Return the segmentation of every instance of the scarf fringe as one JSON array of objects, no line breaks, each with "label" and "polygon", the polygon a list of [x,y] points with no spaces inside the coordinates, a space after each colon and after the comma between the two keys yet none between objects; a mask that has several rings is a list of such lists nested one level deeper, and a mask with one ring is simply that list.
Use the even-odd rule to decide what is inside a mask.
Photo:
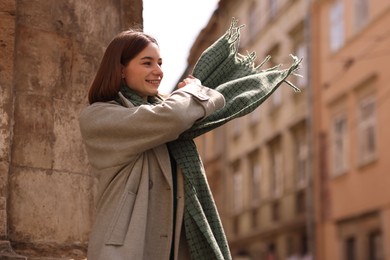
[{"label": "scarf fringe", "polygon": [[[279,64],[273,67],[264,70],[260,70],[261,67],[271,59],[271,55],[267,55],[266,57],[259,65],[255,66],[255,61],[257,57],[255,50],[251,52],[247,51],[247,55],[240,54],[238,51],[239,50],[240,36],[240,31],[246,24],[238,25],[238,19],[233,16],[231,24],[225,35],[225,39],[227,40],[230,47],[231,53],[241,64],[241,65],[246,66],[250,68],[254,68],[258,72],[267,72],[277,70],[284,64]],[[289,74],[295,76],[300,77],[304,77],[296,72],[300,69],[300,65],[303,58],[299,59],[295,55],[290,54],[293,60],[293,63],[288,70],[289,70]],[[285,79],[284,82],[293,88],[294,92],[301,92],[301,90],[291,82]]]},{"label": "scarf fringe", "polygon": [[254,68],[258,71],[260,71],[260,68],[267,62],[271,59],[271,56],[269,55],[267,55],[263,61],[257,66]]},{"label": "scarf fringe", "polygon": [[[299,58],[291,54],[290,53],[290,57],[292,57],[293,61],[293,63],[288,70],[289,71],[289,75],[297,76],[300,77],[304,77],[296,72],[302,67],[300,65],[303,59],[304,58]],[[293,88],[294,92],[301,92],[301,90],[296,86],[292,83],[286,79],[283,81]]]},{"label": "scarf fringe", "polygon": [[225,34],[225,39],[227,40],[230,47],[231,53],[232,54],[236,55],[238,52],[238,48],[240,40],[240,32],[241,28],[245,27],[245,24],[238,26],[238,19],[237,19],[233,17],[232,20],[231,24],[229,28]]}]

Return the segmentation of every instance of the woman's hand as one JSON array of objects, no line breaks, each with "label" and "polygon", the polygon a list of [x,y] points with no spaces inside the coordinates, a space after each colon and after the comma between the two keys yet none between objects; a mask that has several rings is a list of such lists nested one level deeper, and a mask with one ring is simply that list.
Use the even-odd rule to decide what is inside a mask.
[{"label": "woman's hand", "polygon": [[201,85],[201,81],[193,76],[191,75],[189,75],[189,76],[179,83],[178,82],[178,86],[177,86],[179,89],[183,87],[188,84],[194,84]]}]

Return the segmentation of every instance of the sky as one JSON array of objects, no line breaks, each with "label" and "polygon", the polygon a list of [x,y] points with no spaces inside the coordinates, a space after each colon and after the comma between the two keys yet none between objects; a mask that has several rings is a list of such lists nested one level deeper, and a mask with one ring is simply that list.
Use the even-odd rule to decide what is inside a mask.
[{"label": "sky", "polygon": [[144,32],[149,34],[156,38],[160,47],[160,53],[163,60],[162,68],[164,73],[163,79],[159,88],[160,92],[168,93],[172,91],[187,66],[187,60],[190,49],[201,30],[206,26],[211,16],[217,7],[218,0],[143,0],[143,9]]}]

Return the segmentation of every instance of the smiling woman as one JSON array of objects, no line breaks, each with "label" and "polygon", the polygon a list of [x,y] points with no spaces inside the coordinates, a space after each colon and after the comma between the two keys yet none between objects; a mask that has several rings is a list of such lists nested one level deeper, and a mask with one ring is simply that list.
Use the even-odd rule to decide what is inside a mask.
[{"label": "smiling woman", "polygon": [[88,245],[88,259],[100,260],[113,259],[182,259],[190,259],[190,251],[188,243],[191,239],[185,231],[184,224],[185,207],[184,196],[184,176],[168,144],[176,139],[200,119],[203,119],[224,106],[224,96],[218,92],[201,85],[199,80],[191,76],[183,80],[172,94],[164,98],[158,94],[158,88],[163,77],[162,60],[157,42],[152,36],[138,31],[127,30],[117,35],[110,43],[106,50],[95,78],[89,90],[89,106],[84,109],[80,115],[80,128],[90,164],[99,180],[96,210],[96,216]]},{"label": "smiling woman", "polygon": [[125,31],[114,38],[107,49],[89,93],[91,105],[85,108],[80,115],[80,129],[90,163],[98,177],[97,212],[89,243],[88,259],[100,260],[107,259],[154,259],[171,260],[202,259],[231,260],[230,251],[219,215],[207,180],[205,171],[193,139],[236,118],[244,116],[258,108],[283,82],[299,90],[286,79],[298,69],[301,60],[292,55],[293,64],[287,69],[278,71],[277,67],[263,71],[253,64],[256,57],[252,52],[247,57],[236,52],[241,27],[234,18],[227,32],[208,48],[198,60],[191,76],[184,79],[170,95],[163,97],[157,91],[162,76],[161,61],[157,41],[143,32]]},{"label": "smiling woman", "polygon": [[[143,9],[144,31],[149,34],[153,35],[158,40],[161,52],[164,62],[164,69],[165,75],[163,80],[159,89],[162,92],[167,93],[171,92],[179,80],[186,68],[187,64],[187,59],[190,49],[199,33],[207,24],[212,14],[217,7],[219,0],[199,0],[195,1],[189,0],[170,0],[168,3],[176,8],[167,8],[167,1],[143,0]],[[173,39],[176,42],[173,44]]]},{"label": "smiling woman", "polygon": [[[155,47],[150,47],[154,58],[158,60],[159,68],[161,65],[160,57],[157,42],[154,38],[144,33],[131,30],[127,30],[119,34],[111,41],[106,50],[94,80],[90,88],[88,96],[90,104],[101,101],[102,102],[110,101],[116,98],[121,86],[126,85],[125,74],[130,72],[133,70],[129,70],[125,73],[126,69],[131,61],[136,60],[132,63],[138,64],[140,59],[144,58],[145,54],[145,48],[150,45]],[[148,66],[139,64],[139,66],[135,66],[135,68],[147,67]],[[160,76],[162,79],[162,73],[160,69]],[[140,53],[144,53],[142,57]]]},{"label": "smiling woman", "polygon": [[130,61],[126,64],[123,65],[122,72],[122,77],[126,84],[135,92],[142,98],[146,101],[148,96],[154,96],[158,94],[158,88],[163,77],[163,72],[161,68],[162,62],[160,55],[160,51],[158,47],[155,43],[149,43],[141,52]]}]

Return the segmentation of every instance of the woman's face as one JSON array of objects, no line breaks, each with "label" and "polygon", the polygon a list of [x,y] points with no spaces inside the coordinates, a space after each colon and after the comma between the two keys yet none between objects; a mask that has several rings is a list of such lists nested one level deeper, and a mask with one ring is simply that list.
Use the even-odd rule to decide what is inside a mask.
[{"label": "woman's face", "polygon": [[161,68],[162,62],[160,55],[160,51],[158,46],[153,43],[149,43],[146,48],[142,51],[130,61],[127,65],[122,67],[122,77],[125,81],[128,87],[129,87],[145,100],[146,100],[148,96],[155,96],[158,92],[158,88],[160,84],[163,77],[163,72]]}]

